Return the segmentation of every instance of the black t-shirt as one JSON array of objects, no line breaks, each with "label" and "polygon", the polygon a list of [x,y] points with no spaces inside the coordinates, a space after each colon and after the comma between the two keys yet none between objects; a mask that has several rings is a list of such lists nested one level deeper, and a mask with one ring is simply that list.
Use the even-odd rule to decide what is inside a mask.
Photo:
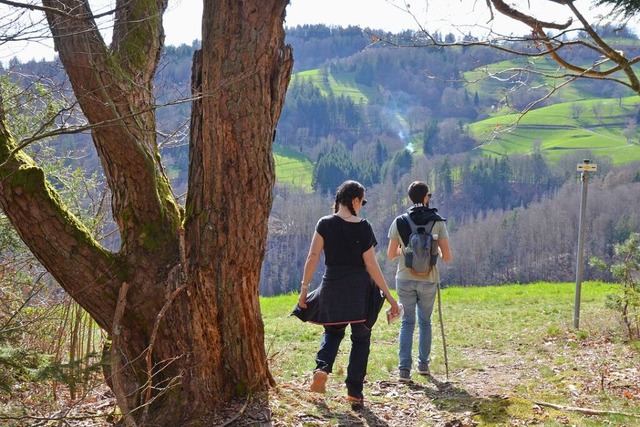
[{"label": "black t-shirt", "polygon": [[328,266],[341,266],[364,267],[363,253],[373,246],[377,246],[377,241],[370,223],[366,219],[356,223],[346,221],[336,215],[328,215],[320,219],[317,224],[316,231],[324,238],[324,244],[325,264]]}]

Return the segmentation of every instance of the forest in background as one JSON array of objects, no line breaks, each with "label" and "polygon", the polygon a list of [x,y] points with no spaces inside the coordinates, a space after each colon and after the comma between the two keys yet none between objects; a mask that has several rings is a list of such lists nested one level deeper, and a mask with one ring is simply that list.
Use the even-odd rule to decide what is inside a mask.
[{"label": "forest in background", "polygon": [[[575,279],[581,186],[576,166],[586,158],[599,165],[599,173],[591,175],[588,203],[585,260],[594,255],[611,262],[614,245],[640,229],[637,201],[640,194],[640,163],[635,153],[621,163],[608,156],[618,149],[597,150],[589,144],[546,148],[542,127],[548,124],[557,128],[577,118],[594,133],[627,134],[626,144],[638,153],[637,123],[638,105],[606,122],[603,104],[612,99],[618,102],[630,93],[610,82],[581,81],[537,104],[535,109],[568,104],[566,115],[547,119],[548,123],[522,131],[529,146],[518,152],[501,154],[471,131],[472,124],[523,109],[544,97],[552,85],[533,79],[525,86],[520,79],[501,82],[486,78],[486,69],[507,68],[526,60],[514,59],[497,50],[464,48],[440,49],[398,48],[394,45],[418,44],[415,33],[370,37],[376,32],[354,28],[334,29],[311,25],[289,33],[295,52],[303,51],[290,87],[276,141],[307,156],[314,163],[312,192],[287,185],[277,186],[267,251],[263,265],[261,293],[271,295],[296,291],[316,219],[331,212],[333,191],[344,179],[355,178],[366,184],[369,203],[362,214],[373,224],[379,243],[378,258],[389,283],[393,283],[397,261],[386,261],[387,230],[393,218],[407,208],[406,189],[412,180],[427,180],[434,194],[433,204],[448,221],[453,262],[441,266],[443,285],[489,285],[553,280],[568,281]],[[634,35],[603,30],[603,35],[620,39],[618,44],[629,52],[638,46]],[[584,278],[612,280],[610,274],[585,265]],[[304,56],[304,52],[333,52],[333,58],[321,63]],[[586,63],[594,60],[576,48],[571,54]],[[485,76],[471,83],[463,76],[471,72]],[[330,49],[328,41],[342,38],[349,40]],[[595,100],[587,112],[583,100]],[[453,35],[442,35],[442,41],[453,41]],[[343,46],[350,44],[358,50],[351,53]],[[393,48],[383,43],[384,39],[392,41]],[[313,281],[319,284],[320,272]]]},{"label": "forest in background", "polygon": [[[275,140],[276,146],[295,152],[313,164],[311,185],[293,185],[284,181],[277,184],[261,281],[261,294],[269,296],[297,290],[316,219],[331,212],[333,190],[345,179],[357,179],[366,185],[370,203],[362,214],[373,224],[379,243],[379,259],[389,283],[393,283],[395,264],[384,260],[387,228],[394,217],[407,208],[406,189],[413,179],[427,180],[435,195],[433,204],[448,221],[454,261],[443,267],[443,284],[480,285],[548,280],[571,281],[575,274],[580,186],[575,165],[588,157],[600,168],[590,183],[586,253],[610,260],[614,245],[640,229],[637,208],[640,186],[639,163],[616,164],[600,151],[589,151],[589,145],[565,150],[567,155],[552,158],[535,129],[529,131],[529,153],[497,154],[485,150],[488,141],[476,139],[470,125],[506,112],[505,103],[520,110],[545,95],[545,86],[510,81],[469,84],[462,76],[513,60],[501,52],[484,48],[433,49],[395,46],[419,43],[415,33],[389,34],[355,27],[333,28],[320,25],[289,28],[287,36],[294,49],[295,68]],[[166,47],[156,80],[162,156],[177,196],[186,192],[187,145],[190,104],[190,71],[194,46]],[[59,89],[59,93],[70,96],[66,81],[57,63],[12,61],[3,74],[14,81],[36,85],[29,76],[41,76],[37,84]],[[98,163],[86,133],[60,136],[46,143],[71,169],[80,164],[89,176]],[[536,109],[579,99],[620,99],[629,94],[613,83],[581,81],[538,104]],[[607,128],[614,133],[626,133],[630,146],[637,146],[637,105]],[[603,35],[617,38],[625,50],[637,49],[637,39],[629,33],[607,33]],[[119,243],[106,219],[103,232],[114,247]],[[598,278],[609,279],[608,274],[586,268],[585,279]],[[578,113],[580,119],[605,114],[594,109]],[[554,125],[570,117],[554,117]],[[99,212],[109,212],[106,201]],[[442,35],[443,42],[454,36]]]}]

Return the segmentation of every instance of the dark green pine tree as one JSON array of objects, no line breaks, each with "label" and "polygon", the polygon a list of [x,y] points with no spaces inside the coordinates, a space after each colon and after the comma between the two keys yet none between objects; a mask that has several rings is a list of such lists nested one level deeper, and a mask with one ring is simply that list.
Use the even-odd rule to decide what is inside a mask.
[{"label": "dark green pine tree", "polygon": [[385,178],[396,182],[405,174],[411,171],[413,160],[411,153],[406,148],[395,153],[389,161],[385,163],[382,169],[382,174]]},{"label": "dark green pine tree", "polygon": [[375,156],[376,164],[380,169],[384,163],[388,158],[388,152],[386,148],[381,144],[380,139],[377,139],[375,150]]},{"label": "dark green pine tree", "polygon": [[436,143],[436,139],[438,130],[438,123],[436,120],[432,120],[429,125],[424,131],[422,144],[423,152],[425,156],[430,156],[434,154],[434,147]]},{"label": "dark green pine tree", "polygon": [[441,193],[440,198],[447,198],[453,196],[454,187],[453,183],[452,170],[449,161],[449,157],[446,157],[440,167],[438,173],[438,192]]},{"label": "dark green pine tree", "polygon": [[626,17],[630,17],[639,13],[640,13],[640,0],[597,0],[595,4],[599,6],[600,5],[606,5],[613,6],[615,12],[621,13]]},{"label": "dark green pine tree", "polygon": [[339,142],[332,145],[328,152],[320,155],[314,167],[312,178],[312,187],[315,191],[323,193],[332,193],[343,182],[348,179],[354,179],[357,175],[357,169],[353,163],[351,154],[346,149],[342,143]]}]

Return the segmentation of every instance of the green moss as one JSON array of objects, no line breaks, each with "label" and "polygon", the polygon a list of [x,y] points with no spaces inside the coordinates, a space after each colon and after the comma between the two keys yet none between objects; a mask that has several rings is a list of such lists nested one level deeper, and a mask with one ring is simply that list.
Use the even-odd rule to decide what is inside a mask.
[{"label": "green moss", "polygon": [[583,341],[587,339],[589,336],[589,332],[584,330],[581,330],[577,332],[577,337],[578,339]]},{"label": "green moss", "polygon": [[237,382],[235,386],[235,390],[236,396],[245,396],[248,394],[249,390],[248,386],[243,382]]},{"label": "green moss", "polygon": [[132,9],[127,26],[127,37],[125,42],[120,47],[121,50],[117,53],[116,62],[127,63],[131,69],[137,69],[144,68],[149,60],[147,49],[144,47],[149,37],[151,29],[159,27],[162,13],[159,9],[158,4],[155,0],[142,0],[134,3],[134,9]]},{"label": "green moss", "polygon": [[170,221],[169,228],[170,234],[167,233],[167,228],[166,224],[156,223],[148,223],[143,225],[139,239],[139,243],[146,249],[152,251],[158,250],[165,246],[166,242],[175,239],[175,231],[182,227],[183,213],[181,209],[176,202],[168,180],[164,176],[159,176],[157,188],[160,207],[165,210],[163,217]]},{"label": "green moss", "polygon": [[[159,193],[159,198],[161,205],[166,211],[166,217],[172,221],[171,227],[174,231],[182,227],[182,223],[184,211],[176,202],[170,183],[166,176],[162,175],[159,175],[158,180],[157,190]],[[162,160],[158,159],[158,163]]]},{"label": "green moss", "polygon": [[507,425],[509,418],[509,414],[515,410],[521,412],[522,407],[513,408],[514,399],[505,399],[498,397],[493,398],[478,399],[474,402],[473,409],[480,414],[473,418],[480,421],[479,425]]},{"label": "green moss", "polygon": [[16,170],[12,170],[8,168],[5,170],[0,170],[0,177],[4,182],[9,183],[11,187],[19,187],[28,193],[33,194],[38,187],[42,185],[38,184],[44,179],[44,172],[40,169],[34,166],[26,165],[21,165],[16,172]]},{"label": "green moss", "polygon": [[152,223],[143,225],[139,238],[139,242],[141,246],[150,251],[154,251],[160,249],[163,245],[166,240],[166,235],[163,228],[156,225]]},{"label": "green moss", "polygon": [[[66,225],[66,232],[71,234],[80,245],[90,247],[92,251],[109,260],[118,276],[122,279],[126,273],[122,268],[118,268],[119,260],[118,256],[108,251],[94,239],[90,232],[66,206],[56,190],[47,181],[43,169],[37,166],[33,160],[23,151],[18,151],[10,161],[8,166],[0,169],[0,178],[12,188],[22,190],[25,194],[41,203],[48,203],[53,211]],[[0,164],[6,161],[16,147],[13,136],[6,130],[4,120],[0,125]]]}]

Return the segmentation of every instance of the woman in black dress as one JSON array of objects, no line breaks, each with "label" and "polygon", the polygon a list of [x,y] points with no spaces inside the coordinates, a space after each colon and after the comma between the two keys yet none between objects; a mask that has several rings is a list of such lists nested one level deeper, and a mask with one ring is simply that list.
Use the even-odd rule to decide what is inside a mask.
[{"label": "woman in black dress", "polygon": [[[325,393],[327,377],[331,372],[341,342],[344,337],[347,325],[351,325],[351,345],[346,382],[348,394],[347,398],[355,407],[363,404],[363,388],[370,348],[371,328],[376,320],[384,299],[390,303],[393,316],[398,314],[398,304],[390,292],[375,256],[374,248],[377,242],[370,223],[357,215],[366,202],[364,186],[355,181],[346,181],[338,187],[335,198],[334,214],[323,217],[317,223],[304,269],[300,296],[294,314],[303,320],[323,325],[324,331],[319,351],[316,356],[316,363],[311,390],[320,393]],[[320,286],[308,295],[307,290],[318,263],[322,251],[324,251],[326,269]]]}]

